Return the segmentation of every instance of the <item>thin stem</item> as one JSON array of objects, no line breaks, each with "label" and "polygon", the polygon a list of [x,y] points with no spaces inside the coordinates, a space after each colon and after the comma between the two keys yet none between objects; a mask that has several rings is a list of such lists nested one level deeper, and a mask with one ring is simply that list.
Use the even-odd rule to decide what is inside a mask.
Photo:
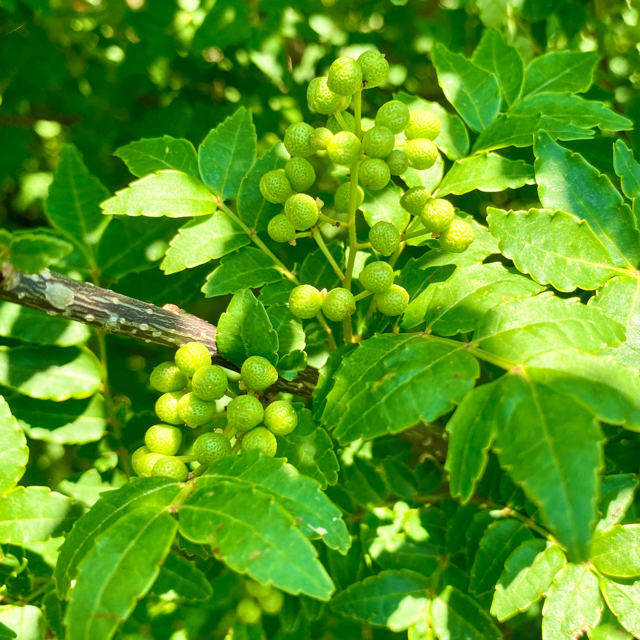
[{"label": "thin stem", "polygon": [[348,127],[339,107],[334,110],[333,114],[336,119],[344,131],[348,131]]},{"label": "thin stem", "polygon": [[429,231],[425,229],[408,233],[406,232],[402,234],[401,235],[402,240],[405,241],[412,238],[418,237],[432,233],[432,232]]},{"label": "thin stem", "polygon": [[241,440],[237,440],[232,449],[230,455],[233,455],[239,452],[241,448],[241,444],[242,444]]},{"label": "thin stem", "polygon": [[326,258],[336,274],[340,279],[340,280],[344,282],[345,276],[337,263],[334,258],[329,251],[319,230],[314,228],[313,236],[317,243],[320,249]]},{"label": "thin stem", "polygon": [[563,548],[557,539],[548,531],[539,525],[533,519],[522,514],[510,507],[506,506],[498,510],[500,514],[506,517],[510,517],[518,520],[553,544]]},{"label": "thin stem", "polygon": [[[174,513],[178,510],[181,505],[183,504],[194,489],[196,485],[195,481],[193,479],[187,481],[182,487],[180,491],[168,507],[169,512]],[[197,473],[202,466],[209,466],[207,465],[202,465],[196,470],[195,474],[198,475]]]},{"label": "thin stem", "polygon": [[346,227],[350,226],[350,222],[342,222],[334,219],[321,213],[319,216],[319,220],[332,225],[336,227]]},{"label": "thin stem", "polygon": [[230,425],[232,424],[227,423],[227,425],[224,430],[223,434],[226,438],[230,440],[234,437],[238,430],[234,427]]},{"label": "thin stem", "polygon": [[354,299],[356,302],[360,300],[364,299],[371,295],[373,295],[373,293],[368,291],[365,291],[355,296]]},{"label": "thin stem", "polygon": [[190,456],[176,456],[177,459],[185,463],[188,463],[193,462],[198,460],[198,456],[194,456],[192,455]]}]

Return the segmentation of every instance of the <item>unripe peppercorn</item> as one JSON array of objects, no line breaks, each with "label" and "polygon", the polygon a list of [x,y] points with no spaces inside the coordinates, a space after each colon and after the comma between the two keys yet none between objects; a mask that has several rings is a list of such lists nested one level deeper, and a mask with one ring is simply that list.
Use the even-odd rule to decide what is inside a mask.
[{"label": "unripe peppercorn", "polygon": [[360,273],[359,278],[361,285],[368,291],[375,293],[382,293],[388,290],[394,282],[394,275],[393,268],[387,262],[381,261],[376,261],[368,264],[364,268]]},{"label": "unripe peppercorn", "polygon": [[175,356],[175,361],[180,370],[188,376],[192,376],[199,367],[211,365],[211,355],[208,349],[204,344],[197,342],[189,342],[178,349]]},{"label": "unripe peppercorn", "polygon": [[341,321],[354,313],[356,309],[356,305],[353,294],[349,290],[339,287],[328,292],[323,301],[322,306],[322,310],[326,317],[330,320],[337,322]]},{"label": "unripe peppercorn", "polygon": [[292,157],[286,164],[284,169],[285,175],[289,181],[291,186],[294,190],[299,192],[304,191],[313,185],[316,179],[316,175],[312,165],[306,159],[299,157]]},{"label": "unripe peppercorn", "polygon": [[306,157],[313,155],[315,151],[312,146],[310,141],[313,131],[313,127],[303,122],[299,122],[290,125],[285,133],[284,142],[284,146],[291,156]]},{"label": "unripe peppercorn", "polygon": [[420,215],[427,202],[431,197],[430,191],[424,187],[416,186],[409,189],[400,197],[400,205],[407,211],[413,215]]},{"label": "unripe peppercorn", "polygon": [[299,285],[292,290],[289,297],[289,308],[293,315],[301,319],[310,319],[314,317],[320,312],[322,305],[322,296],[316,288],[310,285]]},{"label": "unripe peppercorn", "polygon": [[193,455],[197,456],[199,464],[210,464],[230,454],[232,449],[230,441],[221,433],[214,433],[208,432],[199,436],[194,443],[193,448]]},{"label": "unripe peppercorn", "polygon": [[326,78],[322,77],[317,77],[312,80],[309,85],[307,91],[307,99],[309,107],[311,110],[321,114],[329,115],[338,107],[340,100],[340,96],[329,89]]},{"label": "unripe peppercorn", "polygon": [[180,424],[183,422],[178,413],[178,405],[179,401],[186,393],[182,391],[164,393],[156,402],[155,407],[155,411],[158,417],[162,422],[174,425]]},{"label": "unripe peppercorn", "polygon": [[276,369],[266,358],[259,356],[250,356],[243,364],[241,368],[241,376],[243,381],[247,388],[256,391],[261,391],[276,383],[278,379],[278,374]]},{"label": "unripe peppercorn", "polygon": [[145,434],[145,444],[151,453],[160,453],[168,456],[172,456],[176,454],[180,447],[182,439],[182,433],[179,427],[161,424],[150,427]]},{"label": "unripe peppercorn", "polygon": [[[337,213],[348,213],[350,209],[351,185],[350,181],[340,185],[336,191],[334,197],[334,205]],[[364,191],[360,186],[356,186],[356,210],[360,208],[364,200]]]},{"label": "unripe peppercorn", "polygon": [[153,369],[150,378],[150,383],[153,388],[162,393],[164,393],[181,390],[186,386],[188,381],[186,376],[181,372],[174,362],[163,362]]},{"label": "unripe peppercorn", "polygon": [[227,406],[227,418],[228,424],[240,431],[246,431],[252,429],[257,426],[262,422],[264,415],[264,409],[261,402],[255,396],[245,395],[240,395],[233,399]]},{"label": "unripe peppercorn", "polygon": [[314,129],[310,139],[310,144],[316,151],[321,150],[326,150],[334,134],[328,128],[324,127],[321,127]]},{"label": "unripe peppercorn", "polygon": [[294,227],[296,229],[300,231],[308,229],[318,221],[319,213],[316,201],[310,196],[306,194],[295,194],[289,198],[285,204],[285,215]]},{"label": "unripe peppercorn", "polygon": [[264,421],[264,426],[276,435],[282,436],[287,435],[294,431],[298,423],[298,417],[296,412],[291,403],[280,399],[269,404],[265,410]]},{"label": "unripe peppercorn", "polygon": [[409,169],[409,162],[405,152],[399,149],[394,149],[385,159],[385,161],[389,167],[390,173],[395,176],[403,175]]},{"label": "unripe peppercorn", "polygon": [[435,140],[441,132],[441,123],[439,118],[430,111],[422,109],[418,109],[410,112],[410,118],[408,126],[404,129],[407,139],[415,139],[422,138],[431,140]]},{"label": "unripe peppercorn", "polygon": [[362,149],[362,145],[357,136],[353,133],[345,131],[341,131],[334,135],[327,148],[328,155],[335,164],[344,165],[350,165],[360,156]]},{"label": "unripe peppercorn", "polygon": [[402,102],[398,100],[393,100],[382,105],[378,111],[375,119],[376,125],[382,125],[390,129],[394,135],[402,132],[409,123],[410,117],[410,113],[408,107]]},{"label": "unripe peppercorn", "polygon": [[276,242],[282,243],[289,242],[295,238],[296,234],[296,229],[284,213],[276,215],[269,221],[267,231],[270,238]]},{"label": "unripe peppercorn", "polygon": [[362,53],[357,60],[361,67],[365,88],[373,88],[382,84],[387,78],[389,71],[389,64],[385,57],[378,51],[372,50]]},{"label": "unripe peppercorn", "polygon": [[435,198],[428,200],[420,214],[420,219],[425,229],[433,233],[441,232],[448,228],[452,223],[455,217],[455,207],[446,199]]},{"label": "unripe peppercorn", "polygon": [[460,253],[465,251],[473,241],[474,235],[472,227],[462,220],[454,219],[450,226],[440,234],[439,239],[440,246],[445,250],[452,253]]},{"label": "unripe peppercorn", "polygon": [[152,475],[159,477],[167,477],[175,480],[179,482],[183,482],[187,480],[189,472],[184,462],[174,457],[164,456],[156,462],[153,467]]},{"label": "unripe peppercorn", "polygon": [[335,60],[332,64],[329,70],[327,82],[329,89],[342,96],[349,96],[362,88],[362,69],[357,61],[348,57],[342,57]]},{"label": "unripe peppercorn", "polygon": [[264,455],[270,457],[274,457],[277,450],[277,441],[275,436],[267,428],[259,426],[253,429],[244,435],[242,439],[242,450],[246,452],[254,450],[258,450]]},{"label": "unripe peppercorn", "polygon": [[202,400],[209,402],[222,398],[226,392],[228,383],[227,377],[223,369],[216,365],[209,365],[198,369],[194,374],[192,380],[192,390],[195,395]]},{"label": "unripe peppercorn", "polygon": [[404,151],[409,161],[410,166],[418,170],[424,170],[429,168],[434,165],[438,157],[438,148],[431,140],[425,139],[414,139],[407,141],[404,147]]},{"label": "unripe peppercorn", "polygon": [[384,256],[389,256],[396,251],[400,243],[400,234],[396,227],[392,223],[385,221],[379,221],[370,228],[369,235],[369,240],[373,248]]},{"label": "unripe peppercorn", "polygon": [[292,187],[283,170],[274,170],[264,174],[260,180],[259,186],[262,196],[268,201],[275,204],[283,204],[292,194]]},{"label": "unripe peppercorn", "polygon": [[406,308],[409,302],[409,294],[405,289],[398,285],[393,284],[386,292],[375,294],[376,303],[379,310],[383,315],[392,316],[397,316],[402,314]]},{"label": "unripe peppercorn", "polygon": [[[353,115],[348,112],[343,112],[341,115],[342,123],[335,115],[331,115],[327,120],[326,127],[334,135],[341,131],[348,131],[355,134],[355,119]],[[343,127],[342,121],[347,127]]]},{"label": "unripe peppercorn", "polygon": [[368,156],[376,158],[385,158],[393,151],[395,143],[394,135],[389,128],[382,125],[376,125],[364,133],[362,146],[364,151]]},{"label": "unripe peppercorn", "polygon": [[359,180],[363,187],[373,190],[379,190],[384,188],[388,183],[391,177],[390,169],[386,162],[379,158],[366,158],[360,166],[359,173]]},{"label": "unripe peppercorn", "polygon": [[178,403],[178,412],[181,419],[186,425],[192,428],[203,425],[210,421],[215,416],[216,410],[216,406],[214,402],[207,402],[197,397],[195,393],[191,392],[184,395]]}]

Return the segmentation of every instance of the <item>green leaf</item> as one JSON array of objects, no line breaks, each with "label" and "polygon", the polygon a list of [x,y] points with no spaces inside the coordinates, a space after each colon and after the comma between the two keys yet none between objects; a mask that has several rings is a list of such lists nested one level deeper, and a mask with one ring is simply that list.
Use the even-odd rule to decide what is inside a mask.
[{"label": "green leaf", "polygon": [[183,226],[171,242],[161,266],[162,270],[168,275],[209,262],[214,259],[218,259],[240,248],[250,244],[251,240],[240,225],[224,212],[218,211],[212,215],[194,219]]},{"label": "green leaf", "polygon": [[445,165],[442,157],[438,155],[437,160],[431,168],[424,170],[419,170],[409,167],[401,177],[408,187],[421,186],[427,188],[430,192],[434,192],[436,188],[443,178]]},{"label": "green leaf", "polygon": [[405,630],[424,615],[429,601],[427,590],[430,586],[429,578],[408,569],[384,571],[377,575],[366,578],[349,586],[346,590],[340,592],[331,600],[331,608],[337,612],[363,622],[378,626],[385,626],[395,632]]},{"label": "green leaf", "polygon": [[501,253],[512,260],[519,270],[530,275],[540,284],[552,284],[555,289],[568,292],[577,289],[597,289],[618,272],[604,245],[585,221],[561,211],[552,212],[544,209],[531,209],[527,211],[506,211],[489,207],[487,211],[490,232],[498,239]]},{"label": "green leaf", "polygon": [[207,298],[236,293],[246,288],[258,288],[266,284],[276,282],[282,279],[282,275],[273,261],[273,259],[260,250],[252,247],[246,247],[224,257],[218,267],[210,274],[201,290]]},{"label": "green leaf", "polygon": [[619,621],[625,629],[635,637],[640,636],[640,581],[629,584],[615,582],[602,576],[600,584],[602,592],[609,608],[617,617]]},{"label": "green leaf", "polygon": [[104,213],[108,215],[117,215],[159,217],[163,216],[174,218],[201,216],[213,213],[217,207],[216,199],[209,191],[201,181],[186,173],[172,170],[158,172],[131,183],[129,187],[116,193],[116,195],[100,204]]},{"label": "green leaf", "polygon": [[231,0],[220,0],[208,12],[203,22],[196,32],[192,45],[193,50],[199,54],[204,49],[210,47],[213,41],[218,46],[223,48],[233,44],[241,43],[248,40],[252,34],[252,27],[249,13],[250,7],[241,4],[237,5]]},{"label": "green leaf", "polygon": [[237,193],[242,180],[256,158],[256,132],[252,120],[252,112],[241,106],[232,116],[227,118],[215,128],[211,130],[200,146],[198,152],[200,172],[204,182],[216,195],[224,200],[234,197]]},{"label": "green leaf", "polygon": [[250,356],[257,355],[267,358],[275,367],[277,363],[278,341],[277,334],[271,325],[265,309],[250,290],[239,291],[234,295],[227,309],[220,318],[218,326],[217,344],[221,354],[226,358],[239,366]]},{"label": "green leaf", "polygon": [[640,165],[635,159],[632,150],[628,148],[622,140],[616,140],[614,147],[614,167],[616,174],[621,180],[622,189],[627,198],[632,199],[640,197]]},{"label": "green leaf", "polygon": [[463,638],[470,640],[501,640],[502,634],[494,625],[490,617],[475,601],[452,586],[447,586],[433,602],[433,620],[435,632],[440,640],[457,640]]},{"label": "green leaf", "polygon": [[210,598],[214,592],[207,576],[190,561],[172,551],[167,557],[151,590],[156,594],[161,595],[173,590],[180,597],[192,601],[204,601]]},{"label": "green leaf", "polygon": [[586,630],[594,628],[599,622],[603,608],[603,603],[598,586],[598,579],[585,564],[567,564],[556,576],[547,596],[543,610],[542,634],[543,640],[573,640],[583,634]]},{"label": "green leaf", "polygon": [[477,0],[476,3],[478,10],[480,19],[484,26],[488,28],[497,28],[503,25],[507,19],[509,4],[508,0]]},{"label": "green leaf", "polygon": [[640,576],[640,524],[630,524],[626,525],[617,525],[605,532],[594,540],[591,547],[591,561],[600,572],[613,577],[622,578],[635,578]]},{"label": "green leaf", "polygon": [[553,210],[561,210],[586,220],[603,243],[615,263],[635,266],[640,258],[640,232],[636,229],[633,213],[606,176],[602,175],[579,155],[571,152],[552,141],[549,135],[541,131],[534,144],[536,178],[540,200],[545,208]]},{"label": "green leaf", "polygon": [[68,640],[106,640],[112,637],[119,626],[132,612],[136,604],[151,588],[169,551],[177,529],[177,521],[166,511],[151,507],[141,507],[125,515],[119,522],[117,527],[112,527],[101,535],[93,548],[81,563],[65,616]]},{"label": "green leaf", "polygon": [[296,285],[288,280],[283,280],[276,283],[263,287],[260,292],[259,299],[265,307],[272,306],[282,306],[287,304],[292,290]]},{"label": "green leaf", "polygon": [[533,167],[521,160],[513,161],[494,153],[484,153],[456,161],[439,186],[436,195],[442,197],[451,194],[459,195],[476,190],[487,192],[497,192],[521,187],[527,184],[535,184]]},{"label": "green leaf", "polygon": [[2,451],[2,465],[0,465],[0,495],[13,488],[24,474],[29,457],[29,451],[25,437],[16,420],[12,415],[9,406],[4,398],[0,395],[0,451]]},{"label": "green leaf", "polygon": [[287,307],[281,306],[273,306],[266,311],[272,326],[276,331],[278,336],[278,352],[279,360],[278,367],[282,368],[281,362],[287,355],[304,350],[306,343],[306,338],[302,323],[299,319],[292,314]]},{"label": "green leaf", "polygon": [[621,474],[602,477],[601,497],[598,509],[598,515],[600,518],[595,530],[597,535],[607,531],[620,522],[624,517],[627,510],[633,502],[635,491],[638,485],[638,481],[632,474]]},{"label": "green leaf", "polygon": [[365,508],[380,506],[389,495],[389,488],[384,478],[376,467],[369,461],[362,458],[354,457],[351,464],[346,464],[343,459],[342,473],[344,477],[344,487],[350,495],[354,503]]},{"label": "green leaf", "polygon": [[68,255],[73,251],[73,244],[49,235],[34,233],[26,233],[15,237],[11,245],[9,260],[18,270],[28,274],[37,273],[49,266],[56,263]]},{"label": "green leaf", "polygon": [[504,569],[496,585],[496,589],[491,608],[491,614],[502,622],[526,610],[545,595],[552,583],[554,577],[566,564],[565,555],[559,547],[539,538],[525,541],[511,553],[505,563]]},{"label": "green leaf", "polygon": [[480,132],[494,120],[498,115],[500,103],[500,92],[498,83],[494,75],[485,71],[460,54],[453,53],[439,42],[432,51],[432,61],[438,75],[438,81],[446,97],[473,131]]},{"label": "green leaf", "polygon": [[[17,636],[16,632],[15,632],[4,624],[0,622],[0,640],[14,640]],[[2,619],[4,613],[8,609],[0,609],[0,619]],[[33,608],[37,610],[34,606]],[[14,609],[14,607],[11,608]]]},{"label": "green leaf", "polygon": [[523,99],[542,92],[561,93],[581,93],[589,89],[593,81],[594,70],[600,59],[597,52],[577,52],[565,50],[550,52],[531,61],[526,69],[525,82],[522,94]]},{"label": "green leaf", "polygon": [[[324,255],[319,248],[306,254],[300,270],[300,281],[305,284],[309,284],[319,289],[327,288],[329,290],[340,285],[340,280]],[[333,257],[341,268],[344,268],[345,256],[344,245],[340,242],[332,242],[327,247],[329,252]]]},{"label": "green leaf", "polygon": [[213,545],[213,554],[236,572],[246,573],[261,583],[271,583],[278,588],[295,595],[302,593],[321,600],[328,600],[334,587],[322,564],[318,561],[316,550],[295,524],[294,518],[269,495],[259,490],[234,482],[215,480],[215,490],[208,484],[198,485],[180,509],[180,533],[193,542]]},{"label": "green leaf", "polygon": [[[588,631],[588,636],[589,640],[633,640],[633,637],[622,627],[613,613],[606,607],[597,627]],[[601,590],[604,588],[601,585]]]},{"label": "green leaf", "polygon": [[132,174],[140,178],[159,171],[168,170],[174,170],[186,173],[199,180],[198,158],[196,151],[192,143],[188,140],[178,139],[166,135],[160,138],[142,139],[116,149],[114,155],[122,159]]},{"label": "green leaf", "polygon": [[327,403],[323,415],[323,422],[329,429],[335,429],[334,436],[343,444],[360,438],[369,439],[388,433],[398,433],[422,421],[429,422],[450,411],[472,386],[479,373],[478,362],[461,347],[457,348],[410,334],[381,334],[360,343],[358,347],[342,364],[336,375],[333,388],[327,397]]},{"label": "green leaf", "polygon": [[23,606],[10,606],[0,608],[0,623],[11,631],[3,635],[4,631],[0,632],[0,637],[3,640],[11,638],[16,638],[16,640],[45,640],[47,628],[47,623],[41,610],[37,607],[30,605]]},{"label": "green leaf", "polygon": [[407,225],[411,217],[409,213],[398,205],[399,200],[403,193],[402,189],[391,181],[384,189],[375,191],[368,189],[364,189],[365,195],[364,201],[360,208],[368,225],[371,226],[380,221],[384,221],[392,223],[399,231],[403,231]]}]

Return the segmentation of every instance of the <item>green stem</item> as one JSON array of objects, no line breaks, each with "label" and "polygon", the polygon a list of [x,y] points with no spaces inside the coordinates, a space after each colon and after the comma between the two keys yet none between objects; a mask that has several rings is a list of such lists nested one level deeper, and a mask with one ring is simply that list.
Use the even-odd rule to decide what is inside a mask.
[{"label": "green stem", "polygon": [[227,423],[227,425],[224,430],[223,434],[226,438],[230,440],[234,437],[238,430],[234,427],[230,425],[232,424]]},{"label": "green stem", "polygon": [[320,249],[326,258],[336,274],[340,279],[340,280],[344,282],[345,276],[337,263],[334,258],[329,251],[318,229],[314,229],[313,236],[317,243]]},{"label": "green stem", "polygon": [[422,236],[428,234],[433,233],[425,229],[421,230],[407,233],[406,232],[401,235],[403,241],[405,241],[409,239]]},{"label": "green stem", "polygon": [[324,222],[330,224],[335,227],[348,227],[350,222],[344,222],[338,221],[326,215],[321,213],[319,216],[319,220]]},{"label": "green stem", "polygon": [[241,447],[241,440],[238,440],[234,445],[231,451],[230,455],[233,455],[239,452]]},{"label": "green stem", "polygon": [[[548,531],[536,523],[533,519],[522,514],[510,507],[506,506],[496,510],[505,517],[510,517],[518,520],[553,544],[561,548],[563,548],[557,539]],[[490,505],[493,506],[500,506],[498,505]]]},{"label": "green stem", "polygon": [[176,456],[177,459],[185,463],[188,463],[193,462],[198,460],[198,458],[199,457],[191,455],[193,456]]},{"label": "green stem", "polygon": [[517,363],[490,353],[480,348],[473,343],[465,343],[450,339],[430,334],[424,334],[421,336],[425,339],[437,342],[465,350],[479,359],[492,364],[508,371],[516,367]]},{"label": "green stem", "polygon": [[344,131],[348,131],[348,127],[344,118],[342,115],[340,108],[336,108],[333,113],[334,116]]},{"label": "green stem", "polygon": [[365,291],[355,296],[354,299],[356,302],[360,300],[364,299],[371,295],[373,295],[373,293],[368,291]]}]

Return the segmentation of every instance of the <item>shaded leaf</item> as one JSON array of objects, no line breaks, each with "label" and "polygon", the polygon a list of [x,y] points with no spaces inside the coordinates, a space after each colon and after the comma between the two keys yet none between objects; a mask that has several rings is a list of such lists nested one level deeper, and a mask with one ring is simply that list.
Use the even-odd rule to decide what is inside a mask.
[{"label": "shaded leaf", "polygon": [[29,457],[29,451],[25,437],[16,420],[12,415],[9,406],[4,398],[0,395],[0,451],[2,451],[2,465],[0,465],[0,494],[5,493],[14,487],[24,474]]},{"label": "shaded leaf", "polygon": [[635,637],[640,636],[640,581],[630,584],[618,583],[604,577],[601,580],[601,588],[605,599],[610,609],[617,617],[619,621],[625,629]]},{"label": "shaded leaf", "polygon": [[601,497],[598,509],[598,515],[600,519],[596,527],[596,535],[607,531],[620,522],[624,517],[627,510],[633,502],[635,491],[638,485],[638,481],[632,474],[621,474],[602,477]]},{"label": "shaded leaf", "polygon": [[284,364],[291,359],[286,359],[287,355],[304,350],[306,345],[305,334],[302,323],[297,317],[292,314],[288,307],[280,306],[273,306],[266,311],[271,324],[276,331],[278,336],[278,355],[279,357],[278,368],[283,369],[283,358],[285,358]]},{"label": "shaded leaf", "polygon": [[362,507],[367,508],[378,506],[389,496],[389,488],[384,478],[370,461],[362,458],[354,457],[351,464],[345,464],[344,459],[341,471],[344,478],[344,487],[350,495],[354,503]]},{"label": "shaded leaf", "polygon": [[167,557],[151,590],[155,594],[161,595],[173,590],[179,596],[191,601],[204,601],[212,596],[213,590],[207,576],[190,561],[176,553],[171,552]]},{"label": "shaded leaf", "polygon": [[440,640],[456,640],[461,637],[470,640],[500,640],[503,636],[494,625],[489,615],[472,599],[453,587],[447,586],[433,602],[433,620],[434,628]]},{"label": "shaded leaf", "polygon": [[24,233],[14,237],[10,250],[9,260],[18,270],[28,274],[37,273],[61,260],[73,251],[73,245],[52,235],[33,233]]},{"label": "shaded leaf", "polygon": [[614,147],[614,155],[613,159],[615,172],[621,180],[621,184],[623,192],[629,199],[640,197],[640,165],[635,159],[633,153],[625,144],[622,140],[616,140]]},{"label": "shaded leaf", "polygon": [[162,170],[174,170],[186,173],[197,179],[200,178],[197,153],[192,143],[188,140],[178,139],[166,135],[160,138],[142,139],[120,147],[113,154],[123,160],[132,174],[140,178]]},{"label": "shaded leaf", "polygon": [[534,59],[526,68],[525,82],[522,94],[523,99],[541,92],[564,93],[580,93],[586,91],[592,84],[594,71],[600,56],[595,52],[566,51],[553,51]]},{"label": "shaded leaf", "polygon": [[[340,284],[340,280],[320,249],[319,248],[306,254],[300,270],[300,281],[305,284],[309,284],[320,290],[326,288],[329,290],[336,287]],[[341,268],[344,269],[345,253],[343,244],[340,242],[332,242],[328,247],[329,252],[333,257]]]}]

